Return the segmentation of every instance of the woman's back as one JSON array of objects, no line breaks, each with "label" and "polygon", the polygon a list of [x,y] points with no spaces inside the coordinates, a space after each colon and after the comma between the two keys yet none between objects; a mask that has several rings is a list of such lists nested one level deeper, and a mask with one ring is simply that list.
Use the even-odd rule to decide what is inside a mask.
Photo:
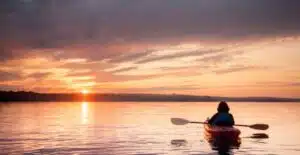
[{"label": "woman's back", "polygon": [[233,126],[234,124],[234,120],[232,114],[224,112],[220,112],[222,113],[217,113],[210,119],[208,123],[212,125],[225,126]]}]

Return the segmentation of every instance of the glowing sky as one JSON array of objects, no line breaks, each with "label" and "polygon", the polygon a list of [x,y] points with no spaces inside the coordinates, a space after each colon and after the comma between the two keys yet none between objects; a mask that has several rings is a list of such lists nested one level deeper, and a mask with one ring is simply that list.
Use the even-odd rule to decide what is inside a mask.
[{"label": "glowing sky", "polygon": [[53,0],[49,1],[33,0],[0,0],[0,90],[21,90],[43,92],[79,92],[86,89],[90,92],[109,93],[173,93],[203,95],[236,96],[263,96],[300,97],[300,1],[268,0],[235,0],[231,1],[223,0],[127,0]]}]

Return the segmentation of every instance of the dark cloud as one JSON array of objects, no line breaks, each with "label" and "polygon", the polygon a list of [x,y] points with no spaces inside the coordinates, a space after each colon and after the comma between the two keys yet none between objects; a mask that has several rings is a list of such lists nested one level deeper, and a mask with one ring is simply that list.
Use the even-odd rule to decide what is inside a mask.
[{"label": "dark cloud", "polygon": [[226,52],[218,53],[214,55],[205,56],[201,58],[197,59],[197,61],[202,62],[207,62],[215,64],[225,62],[232,61],[235,57],[244,53],[243,51],[236,51],[232,52]]},{"label": "dark cloud", "polygon": [[20,74],[16,72],[11,72],[1,71],[0,69],[0,82],[7,81],[19,80],[23,78],[24,77]]},{"label": "dark cloud", "polygon": [[232,59],[232,56],[228,53],[223,53],[216,55],[206,56],[197,60],[197,61],[202,62],[211,62],[215,64],[216,63],[218,63],[230,60]]},{"label": "dark cloud", "polygon": [[53,73],[45,72],[38,72],[36,73],[31,74],[27,77],[38,79],[41,79],[46,78],[52,74]]},{"label": "dark cloud", "polygon": [[0,84],[0,91],[4,91],[2,90],[7,91],[16,91],[23,90],[25,89],[21,89],[24,87],[17,85],[10,85]]},{"label": "dark cloud", "polygon": [[[182,93],[181,91],[185,90],[185,92],[188,91],[194,91],[202,89],[207,89],[204,87],[195,86],[189,85],[184,85],[180,86],[172,86],[158,87],[140,88],[134,88],[134,87],[127,89],[122,88],[118,88],[118,90],[117,91],[121,93],[128,93],[128,90],[130,90],[130,93],[153,93],[153,91],[155,92],[168,91],[181,92],[182,95]],[[105,86],[99,86],[95,88],[103,90],[108,90],[113,92],[114,90],[109,87]]]},{"label": "dark cloud", "polygon": [[153,50],[147,50],[149,51],[141,52],[137,52],[128,54],[124,54],[120,56],[116,56],[116,57],[112,58],[107,62],[111,63],[118,63],[131,61],[136,60],[140,58],[146,57],[147,56],[151,54],[152,52],[153,54]]},{"label": "dark cloud", "polygon": [[[171,39],[180,40],[185,37],[193,36],[193,38],[208,39],[237,39],[258,34],[262,36],[287,35],[297,35],[300,31],[300,22],[299,18],[300,10],[300,1],[268,0],[260,1],[262,0],[208,0],[194,1],[172,0],[134,0],[130,1],[114,0],[103,0],[99,1],[95,0],[46,0],[48,1],[34,0],[29,1],[23,0],[1,0],[0,5],[0,37],[1,43],[0,54],[1,59],[8,59],[12,56],[10,52],[16,49],[59,48],[78,44],[91,45],[98,44],[102,49],[95,50],[94,48],[87,50],[89,54],[83,53],[92,58],[105,56],[114,52],[114,50],[104,48],[116,44],[138,42],[154,42],[167,40]],[[67,54],[77,55],[69,51]]]},{"label": "dark cloud", "polygon": [[234,65],[236,66],[231,66],[230,68],[224,69],[219,69],[214,72],[217,74],[226,74],[230,73],[243,71],[248,70],[264,69],[266,69],[266,67],[256,66],[239,65],[238,65]]},{"label": "dark cloud", "polygon": [[294,81],[296,82],[290,82],[274,81],[270,81],[268,82],[257,82],[256,85],[260,86],[264,86],[273,87],[271,86],[276,87],[298,87],[300,86],[300,82]]},{"label": "dark cloud", "polygon": [[157,87],[153,87],[147,88],[147,90],[158,91],[166,91],[181,90],[181,91],[188,90],[198,90],[202,88],[202,87],[197,86],[193,85],[183,85],[179,86],[173,86]]},{"label": "dark cloud", "polygon": [[0,61],[4,61],[8,59],[12,59],[16,56],[10,51],[8,50],[10,49],[6,49],[2,46],[1,48],[0,46]]},{"label": "dark cloud", "polygon": [[300,82],[292,82],[294,83],[289,83],[289,86],[299,86],[300,88]]},{"label": "dark cloud", "polygon": [[30,92],[31,91],[42,93],[59,93],[67,92],[71,92],[75,91],[71,89],[63,86],[47,86],[35,85],[37,86],[33,86],[30,88]]},{"label": "dark cloud", "polygon": [[146,58],[142,60],[137,61],[136,63],[139,64],[147,63],[156,61],[172,59],[184,57],[191,56],[202,56],[208,54],[212,54],[217,53],[222,51],[220,50],[213,50],[203,51],[195,50],[197,51],[181,52],[173,54],[157,56]]},{"label": "dark cloud", "polygon": [[116,69],[118,70],[114,70],[110,73],[117,73],[124,72],[137,69],[137,67],[125,67],[127,68]]}]

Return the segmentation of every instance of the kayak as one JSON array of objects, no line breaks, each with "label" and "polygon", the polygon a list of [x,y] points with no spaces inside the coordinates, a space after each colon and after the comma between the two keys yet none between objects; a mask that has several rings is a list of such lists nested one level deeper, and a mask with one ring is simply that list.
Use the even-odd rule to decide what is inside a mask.
[{"label": "kayak", "polygon": [[208,124],[204,124],[204,134],[205,138],[209,143],[215,147],[218,147],[226,145],[226,146],[233,147],[235,148],[240,146],[241,142],[239,135],[241,134],[240,130],[234,127],[226,127],[216,126],[212,126]]}]

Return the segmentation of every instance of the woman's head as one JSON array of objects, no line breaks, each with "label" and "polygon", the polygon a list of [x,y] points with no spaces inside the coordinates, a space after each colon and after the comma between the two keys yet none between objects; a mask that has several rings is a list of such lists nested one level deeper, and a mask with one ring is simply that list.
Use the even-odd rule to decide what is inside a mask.
[{"label": "woman's head", "polygon": [[218,112],[229,112],[230,108],[229,107],[225,101],[221,101],[218,106],[218,110],[217,108]]}]

